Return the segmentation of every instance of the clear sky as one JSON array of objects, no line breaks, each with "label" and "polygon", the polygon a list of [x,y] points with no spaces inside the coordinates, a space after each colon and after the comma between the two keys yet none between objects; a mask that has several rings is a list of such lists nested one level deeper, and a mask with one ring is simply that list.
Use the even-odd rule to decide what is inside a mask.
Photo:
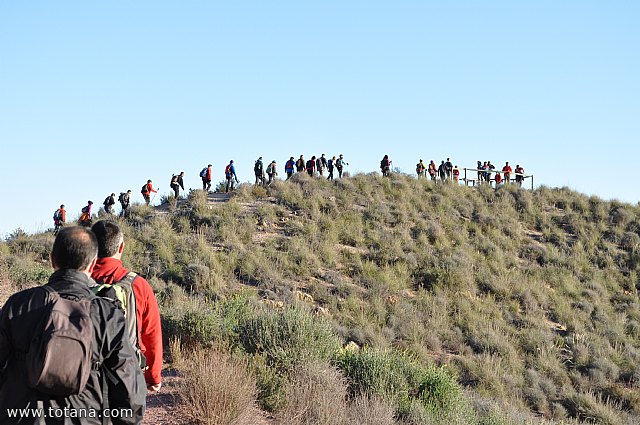
[{"label": "clear sky", "polygon": [[171,172],[185,171],[186,187],[199,187],[198,170],[211,161],[220,181],[226,163],[233,157],[241,180],[251,180],[254,158],[276,159],[281,168],[290,156],[344,153],[352,171],[377,171],[381,156],[389,154],[395,166],[412,173],[418,159],[441,161],[449,155],[458,166],[474,167],[476,160],[490,160],[497,165],[521,163],[542,185],[571,187],[585,193],[637,203],[635,169],[640,150],[640,1],[374,1],[151,1],[126,2],[58,1],[0,1],[0,139],[3,181],[0,236],[20,226],[29,232],[50,227],[52,213],[61,202],[74,217],[89,198],[99,205],[109,193],[132,189],[134,198],[141,200],[140,188],[149,177],[166,193]]}]

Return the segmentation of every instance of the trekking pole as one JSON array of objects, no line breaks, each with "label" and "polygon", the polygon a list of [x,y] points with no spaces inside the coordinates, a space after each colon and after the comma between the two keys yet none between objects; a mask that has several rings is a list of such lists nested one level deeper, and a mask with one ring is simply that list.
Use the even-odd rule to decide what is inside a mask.
[{"label": "trekking pole", "polygon": [[150,202],[150,204],[152,204],[155,198],[155,197],[157,194],[159,190],[159,187],[158,189],[154,194]]}]

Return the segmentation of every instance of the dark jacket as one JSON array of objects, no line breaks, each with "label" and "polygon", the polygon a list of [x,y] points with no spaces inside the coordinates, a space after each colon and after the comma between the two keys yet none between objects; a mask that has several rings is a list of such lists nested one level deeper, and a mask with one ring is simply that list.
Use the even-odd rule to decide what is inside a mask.
[{"label": "dark jacket", "polygon": [[[45,415],[49,409],[79,409],[74,412],[87,412],[91,409],[100,414],[104,406],[102,398],[102,371],[108,369],[108,409],[131,409],[127,417],[111,419],[113,424],[141,424],[145,406],[146,386],[133,349],[127,337],[125,320],[122,310],[112,301],[105,298],[96,298],[91,304],[91,315],[94,326],[93,360],[99,359],[101,353],[104,360],[101,370],[92,370],[85,388],[81,393],[60,400],[27,387],[25,362],[15,355],[16,351],[26,352],[36,331],[49,296],[42,288],[37,287],[18,292],[9,298],[0,313],[0,424],[28,424],[45,423],[32,417],[8,418],[8,409],[42,407]],[[59,270],[50,277],[48,284],[59,293],[82,298],[90,297],[89,285],[94,282],[83,273],[75,270]],[[102,424],[102,419],[89,417],[79,418],[47,418],[45,424]]]}]

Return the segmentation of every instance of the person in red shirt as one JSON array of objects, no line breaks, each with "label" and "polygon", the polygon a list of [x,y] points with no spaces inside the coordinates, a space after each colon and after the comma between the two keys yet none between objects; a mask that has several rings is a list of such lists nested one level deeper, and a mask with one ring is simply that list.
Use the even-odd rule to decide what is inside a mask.
[{"label": "person in red shirt", "polygon": [[150,205],[151,199],[150,195],[153,191],[153,193],[157,193],[157,190],[154,190],[152,184],[152,180],[148,180],[147,182],[142,188],[141,192],[144,198],[146,205]]},{"label": "person in red shirt", "polygon": [[518,164],[516,167],[515,171],[516,175],[516,183],[520,186],[521,186],[524,179],[524,168],[522,167]]},{"label": "person in red shirt", "polygon": [[[140,349],[146,360],[146,368],[144,372],[145,380],[149,391],[158,391],[161,387],[161,375],[163,356],[161,321],[157,300],[149,283],[142,276],[137,276],[132,285],[136,301],[137,315],[138,339]],[[125,278],[129,272],[123,265],[121,259],[124,247],[124,234],[115,221],[103,220],[95,223],[91,229],[97,237],[98,243],[98,258],[91,275],[94,280],[102,284],[113,284]]]},{"label": "person in red shirt", "polygon": [[497,189],[501,184],[502,180],[501,174],[498,171],[495,176],[495,185]]},{"label": "person in red shirt", "polygon": [[510,182],[510,175],[513,170],[512,169],[509,164],[509,162],[506,162],[505,166],[503,167],[502,171],[504,175],[504,180],[506,184],[509,184]]},{"label": "person in red shirt", "polygon": [[456,184],[460,183],[459,182],[459,179],[460,171],[457,165],[452,169],[453,178]]}]

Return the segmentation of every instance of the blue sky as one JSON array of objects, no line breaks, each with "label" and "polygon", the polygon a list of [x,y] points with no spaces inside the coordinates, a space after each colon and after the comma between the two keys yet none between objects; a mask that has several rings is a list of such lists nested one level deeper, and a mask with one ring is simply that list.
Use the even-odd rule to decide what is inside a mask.
[{"label": "blue sky", "polygon": [[254,158],[276,159],[281,167],[290,156],[345,153],[352,171],[374,171],[385,153],[405,172],[412,172],[418,159],[441,161],[449,155],[457,165],[471,167],[479,160],[490,160],[497,165],[521,163],[542,185],[571,187],[585,193],[637,203],[633,169],[640,150],[640,54],[640,3],[631,1],[439,2],[417,1],[273,1],[0,2],[0,138],[2,167],[5,178],[3,207],[0,211],[0,236],[20,227],[32,232],[50,227],[52,213],[61,202],[74,217],[89,198],[99,204],[110,193],[131,189],[138,200],[140,187],[149,177],[166,193],[171,172],[185,171],[186,187],[199,187],[198,171],[211,161],[221,180],[225,163],[234,158],[241,180],[251,180]]}]

